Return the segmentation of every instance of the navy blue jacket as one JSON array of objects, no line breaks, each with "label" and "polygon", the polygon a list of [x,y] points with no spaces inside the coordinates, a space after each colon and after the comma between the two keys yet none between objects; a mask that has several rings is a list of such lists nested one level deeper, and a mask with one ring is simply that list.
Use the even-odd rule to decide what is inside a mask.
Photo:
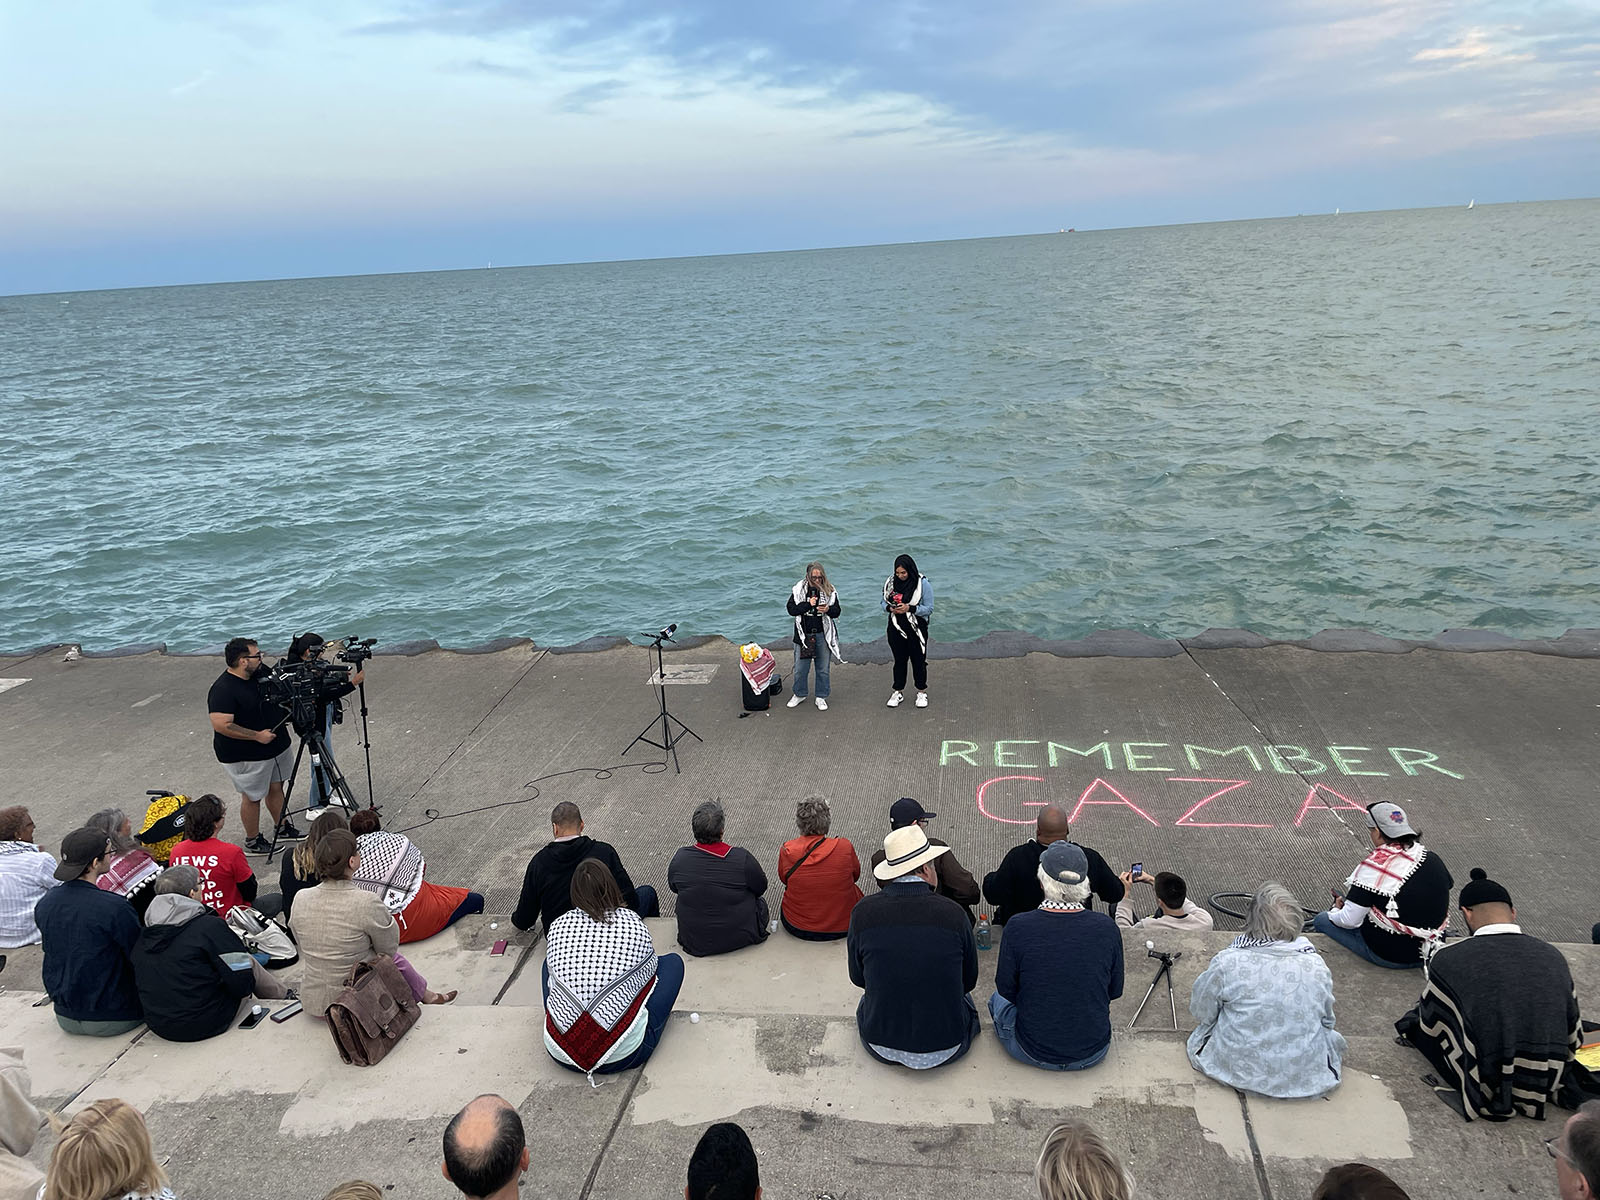
[{"label": "navy blue jacket", "polygon": [[857,903],[852,911],[846,945],[850,980],[865,991],[856,1011],[861,1038],[868,1044],[914,1053],[935,1052],[962,1044],[967,1039],[970,1017],[965,998],[978,980],[977,950],[966,910],[959,903],[935,893],[926,883],[891,883]]},{"label": "navy blue jacket", "polygon": [[127,899],[80,879],[66,882],[41,897],[34,912],[43,943],[43,982],[59,1016],[78,1021],[122,1021],[143,1019],[130,959],[131,951],[141,932],[139,921]]},{"label": "navy blue jacket", "polygon": [[1014,915],[1005,928],[996,975],[997,993],[1017,1006],[1016,1035],[1023,1049],[1038,1062],[1069,1064],[1089,1057],[1110,1043],[1109,1002],[1123,995],[1124,959],[1121,933],[1110,915],[1092,912],[1054,912],[1038,909]]}]

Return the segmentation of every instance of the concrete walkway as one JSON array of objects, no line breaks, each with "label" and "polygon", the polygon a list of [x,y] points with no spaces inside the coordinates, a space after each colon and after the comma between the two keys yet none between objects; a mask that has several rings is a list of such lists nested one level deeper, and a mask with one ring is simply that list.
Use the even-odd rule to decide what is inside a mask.
[{"label": "concrete walkway", "polygon": [[[1416,976],[1374,968],[1331,946],[1340,1027],[1352,1044],[1344,1086],[1322,1102],[1249,1101],[1194,1074],[1159,993],[1132,1034],[1124,1029],[1153,972],[1140,936],[1128,935],[1128,995],[1116,1006],[1117,1044],[1100,1068],[1067,1077],[1021,1068],[986,1033],[963,1062],[923,1077],[875,1064],[857,1044],[842,944],[801,943],[780,932],[765,945],[717,960],[691,960],[676,1014],[652,1063],[597,1087],[551,1064],[540,1043],[537,940],[508,926],[526,858],[548,837],[548,809],[560,799],[581,804],[591,834],[616,844],[637,880],[664,888],[666,865],[699,798],[720,796],[729,809],[729,840],[753,848],[772,873],[798,798],[821,792],[866,861],[897,795],[917,795],[965,864],[980,876],[1026,833],[1036,804],[1051,799],[1075,810],[1074,833],[1114,862],[1183,872],[1195,894],[1242,889],[1275,874],[1313,905],[1360,855],[1358,803],[1386,797],[1404,802],[1459,881],[1480,864],[1513,889],[1527,931],[1577,944],[1600,906],[1579,846],[1592,796],[1600,661],[1513,652],[1326,653],[1294,647],[1186,652],[1162,658],[1027,658],[935,662],[933,708],[884,710],[885,668],[838,666],[829,713],[807,706],[740,719],[733,648],[721,643],[680,651],[669,662],[717,667],[706,684],[670,688],[672,707],[705,740],[683,742],[679,775],[648,747],[620,754],[654,709],[642,650],[555,655],[524,645],[493,654],[379,658],[370,675],[374,784],[387,828],[412,828],[434,879],[486,890],[490,910],[415,948],[412,958],[436,986],[462,988],[457,1005],[431,1009],[388,1062],[366,1071],[341,1066],[324,1030],[302,1017],[184,1047],[145,1034],[101,1042],[62,1035],[38,1000],[38,949],[11,952],[0,997],[0,1042],[24,1046],[38,1096],[64,1112],[111,1094],[143,1106],[182,1197],[315,1197],[340,1179],[361,1175],[409,1197],[454,1195],[437,1173],[442,1124],[471,1095],[498,1090],[522,1109],[535,1161],[524,1195],[646,1197],[679,1192],[688,1155],[707,1122],[735,1118],[753,1134],[769,1196],[863,1198],[936,1191],[952,1197],[1025,1196],[1039,1139],[1062,1113],[1086,1109],[1139,1179],[1141,1197],[1303,1197],[1331,1162],[1362,1158],[1385,1168],[1416,1197],[1554,1193],[1553,1170],[1541,1144],[1553,1123],[1465,1124],[1423,1086],[1424,1060],[1393,1042],[1392,1021],[1415,1001]],[[226,793],[226,779],[211,757],[203,698],[220,662],[153,655],[67,662],[47,653],[1,660],[0,720],[8,799],[30,805],[47,848],[99,806],[140,807],[146,786]],[[1176,979],[1181,1030],[1189,984],[1227,934],[1164,936],[1161,946],[1184,951]],[[1600,947],[1564,945],[1585,998],[1600,984]],[[347,771],[365,793],[360,753],[348,723],[335,741]],[[658,948],[672,946],[672,921],[653,922]],[[512,953],[490,958],[489,944],[510,933]]]}]

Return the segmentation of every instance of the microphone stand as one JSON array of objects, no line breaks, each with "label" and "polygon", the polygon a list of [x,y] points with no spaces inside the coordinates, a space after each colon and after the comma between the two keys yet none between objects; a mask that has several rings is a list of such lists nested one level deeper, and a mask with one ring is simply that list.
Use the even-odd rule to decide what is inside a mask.
[{"label": "microphone stand", "polygon": [[[651,638],[656,660],[655,676],[659,699],[659,713],[648,722],[644,729],[622,752],[623,756],[636,745],[642,742],[662,750],[671,756],[676,773],[681,773],[676,746],[685,734],[699,741],[704,741],[681,720],[669,713],[666,695],[666,677],[664,669],[663,644],[674,640],[671,636],[678,626],[674,623],[655,633],[647,633],[640,635]],[[648,736],[653,733],[658,719],[661,726],[661,741]]]}]

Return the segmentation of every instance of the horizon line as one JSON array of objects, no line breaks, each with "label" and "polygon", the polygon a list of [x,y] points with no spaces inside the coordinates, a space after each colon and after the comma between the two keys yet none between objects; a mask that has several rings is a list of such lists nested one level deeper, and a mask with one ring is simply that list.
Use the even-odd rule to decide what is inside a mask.
[{"label": "horizon line", "polygon": [[[1385,214],[1390,213],[1468,208],[1468,203],[1391,208],[1284,213],[1265,216],[1217,218],[1210,220],[1162,222],[1148,225],[1072,227],[1026,233],[976,235],[920,241],[897,241],[817,246],[796,246],[752,250],[629,258],[605,258],[478,266],[317,275],[267,276],[245,279],[224,279],[55,291],[0,293],[0,300],[98,294],[111,292],[184,288],[242,286],[273,282],[300,282],[339,279],[362,279],[476,272],[488,270],[530,270],[569,267],[684,261],[782,254],[800,254],[993,240],[1162,229],[1223,224]],[[1600,196],[1568,196],[1539,199],[1499,201],[1476,205],[1474,197],[1468,202],[1481,208],[1600,200]]]}]

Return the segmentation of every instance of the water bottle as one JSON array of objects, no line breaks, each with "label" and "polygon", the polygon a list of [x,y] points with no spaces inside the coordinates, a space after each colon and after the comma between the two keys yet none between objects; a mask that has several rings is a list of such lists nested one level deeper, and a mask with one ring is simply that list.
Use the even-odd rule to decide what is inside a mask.
[{"label": "water bottle", "polygon": [[975,933],[977,948],[981,951],[991,949],[991,926],[988,914],[980,911]]}]

